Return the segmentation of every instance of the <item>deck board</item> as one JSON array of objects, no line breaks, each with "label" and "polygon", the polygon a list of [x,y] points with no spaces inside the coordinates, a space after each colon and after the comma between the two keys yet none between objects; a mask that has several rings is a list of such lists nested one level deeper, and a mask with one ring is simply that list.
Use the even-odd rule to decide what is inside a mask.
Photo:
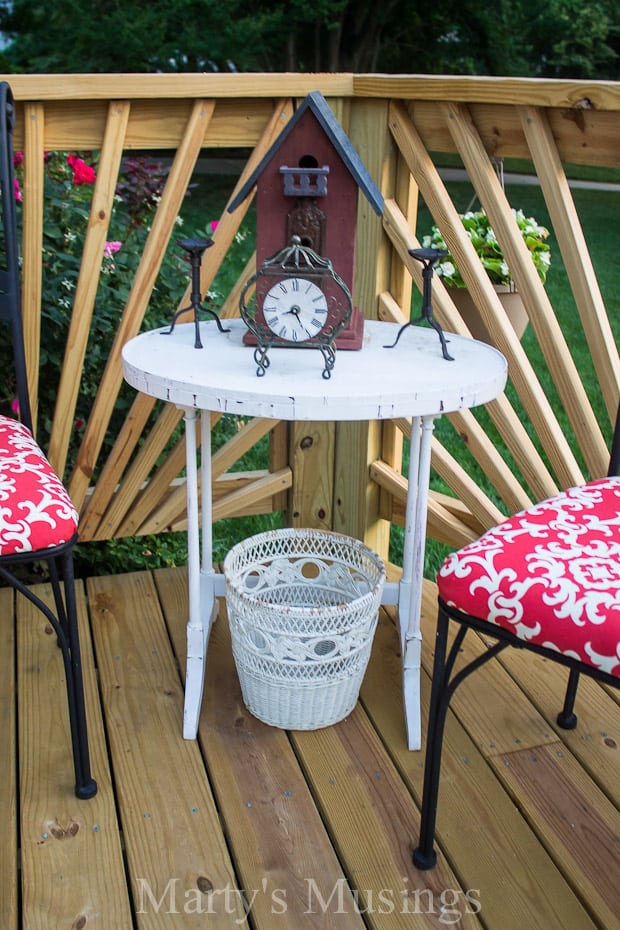
[{"label": "deck board", "polygon": [[[294,930],[302,926],[342,930],[393,930],[453,926],[475,930],[565,930],[605,930],[620,925],[617,890],[620,880],[618,751],[620,712],[615,696],[590,681],[581,683],[578,730],[565,734],[552,723],[563,684],[555,666],[521,654],[485,666],[457,692],[447,724],[438,826],[439,864],[434,871],[419,873],[410,862],[418,827],[424,756],[406,750],[397,637],[392,613],[384,608],[359,704],[347,720],[324,730],[291,734],[259,723],[244,708],[232,657],[223,604],[210,640],[205,696],[197,741],[184,741],[181,734],[187,597],[185,569],[90,579],[79,597],[93,766],[101,791],[91,802],[74,799],[61,657],[45,624],[22,598],[17,598],[17,683],[19,727],[10,735],[15,715],[12,636],[4,630],[0,708],[11,759],[1,761],[2,830],[9,841],[0,854],[2,925],[11,930],[57,927],[116,930],[200,927]],[[424,594],[423,722],[427,713],[434,616],[434,587],[427,583]],[[5,616],[11,609],[11,596],[0,589]],[[9,839],[21,835],[19,855]],[[17,761],[20,779],[9,780]]]},{"label": "deck board", "polygon": [[[296,930],[301,925],[360,930],[364,925],[354,909],[352,896],[348,895],[346,912],[332,920],[329,916],[308,914],[307,876],[315,876],[323,887],[343,886],[344,875],[337,856],[326,838],[324,825],[285,731],[265,725],[245,709],[232,658],[229,630],[222,616],[214,625],[209,644],[204,708],[198,735],[212,779],[222,819],[239,874],[239,887],[244,889],[255,927],[272,928],[275,915],[282,930]],[[183,670],[185,655],[185,627],[187,611],[186,579],[183,573],[162,570],[155,573],[158,587],[172,639]]]},{"label": "deck board", "polygon": [[[61,654],[48,621],[25,598],[17,597],[17,618],[19,725],[19,789],[21,816],[22,927],[32,930],[47,930],[51,927],[97,928],[130,926],[131,913],[121,850],[121,841],[96,685],[83,590],[79,587],[77,593],[82,632],[85,688],[89,720],[91,760],[99,788],[98,794],[90,801],[76,800],[70,749],[68,712]],[[51,590],[46,584],[34,589],[41,598],[51,604]]]},{"label": "deck board", "polygon": [[0,731],[3,735],[3,744],[5,751],[0,754],[0,832],[2,839],[0,846],[0,926],[9,930],[17,930],[17,887],[15,879],[17,872],[17,794],[15,758],[16,736],[15,639],[15,626],[7,621],[14,613],[13,590],[0,588],[0,614],[4,619],[2,626],[0,652]]},{"label": "deck board", "polygon": [[[594,926],[583,906],[557,868],[509,794],[504,790],[482,752],[455,713],[450,711],[446,722],[437,828],[439,855],[452,863],[464,892],[475,892],[485,926],[494,930],[521,930],[525,927],[541,930],[563,930],[567,927],[589,930]],[[396,760],[404,780],[417,800],[421,800],[423,776],[423,754],[408,752],[404,736],[404,723],[393,709],[400,699],[400,660],[394,648],[394,631],[384,622],[379,627],[375,640],[373,656],[362,690],[362,699]],[[425,666],[430,667],[434,625],[435,596],[433,587],[427,585],[423,600],[423,658]],[[483,722],[488,706],[486,691],[483,687],[481,695],[472,695],[472,714],[478,730],[484,732]],[[430,678],[423,674],[421,685],[423,734],[425,730],[430,698]],[[524,714],[535,720],[531,710],[526,709]],[[429,873],[420,873],[422,883]]]}]

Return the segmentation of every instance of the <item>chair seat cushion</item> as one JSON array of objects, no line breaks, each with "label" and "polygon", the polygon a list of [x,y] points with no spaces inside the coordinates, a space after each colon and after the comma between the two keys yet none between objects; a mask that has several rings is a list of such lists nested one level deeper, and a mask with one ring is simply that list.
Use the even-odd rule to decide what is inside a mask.
[{"label": "chair seat cushion", "polygon": [[510,518],[447,558],[437,576],[439,595],[447,605],[461,612],[507,629],[522,640],[558,651],[620,678],[620,477],[611,477],[568,490]]},{"label": "chair seat cushion", "polygon": [[24,425],[10,418],[0,416],[0,557],[20,553],[34,552],[56,546],[68,541],[76,533],[78,516],[66,490],[29,431]]}]

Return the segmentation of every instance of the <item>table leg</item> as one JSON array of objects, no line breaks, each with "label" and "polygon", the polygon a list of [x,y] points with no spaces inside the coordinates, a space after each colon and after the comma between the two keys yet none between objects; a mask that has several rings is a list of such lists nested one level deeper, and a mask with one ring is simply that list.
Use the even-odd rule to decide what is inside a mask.
[{"label": "table leg", "polygon": [[420,692],[421,646],[420,623],[429,483],[430,479],[431,444],[435,416],[413,417],[411,433],[410,456],[403,559],[403,571],[399,587],[399,616],[403,670],[403,696],[409,750],[421,749]]},{"label": "table leg", "polygon": [[210,418],[208,413],[201,415],[201,492],[203,549],[201,562],[196,435],[196,411],[192,408],[185,410],[188,542],[189,617],[187,628],[187,653],[183,734],[185,739],[196,739],[203,692],[205,667],[208,638],[212,623],[217,613],[217,602],[215,597],[212,549],[211,441]]}]

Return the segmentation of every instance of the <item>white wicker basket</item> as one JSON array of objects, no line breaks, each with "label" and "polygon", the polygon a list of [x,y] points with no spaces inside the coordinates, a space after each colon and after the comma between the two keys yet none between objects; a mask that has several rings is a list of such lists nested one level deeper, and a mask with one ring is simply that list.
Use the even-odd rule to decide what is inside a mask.
[{"label": "white wicker basket", "polygon": [[370,654],[385,577],[385,568],[379,556],[359,541],[340,534],[308,529],[285,529],[263,533],[247,539],[231,549],[224,562],[227,602],[234,657],[246,706],[256,717],[274,726],[290,729],[314,729],[335,723],[349,714],[355,705]]}]

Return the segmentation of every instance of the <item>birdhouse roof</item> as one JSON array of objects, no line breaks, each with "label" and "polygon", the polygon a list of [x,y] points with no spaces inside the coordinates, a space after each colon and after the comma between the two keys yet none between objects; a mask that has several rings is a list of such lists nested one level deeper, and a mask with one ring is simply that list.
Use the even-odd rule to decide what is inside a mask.
[{"label": "birdhouse roof", "polygon": [[250,193],[267,165],[293,130],[304,113],[309,109],[313,114],[335,148],[339,156],[376,213],[381,217],[384,206],[383,197],[334,114],[320,91],[313,91],[307,95],[269,150],[228,207],[228,212],[232,212]]}]

